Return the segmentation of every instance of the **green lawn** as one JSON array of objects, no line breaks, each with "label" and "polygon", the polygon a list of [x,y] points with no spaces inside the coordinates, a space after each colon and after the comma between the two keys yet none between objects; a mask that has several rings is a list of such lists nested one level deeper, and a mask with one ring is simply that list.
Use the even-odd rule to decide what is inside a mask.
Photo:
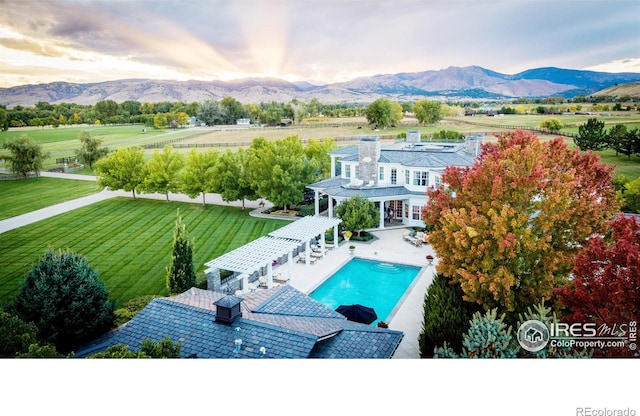
[{"label": "green lawn", "polygon": [[179,209],[190,238],[195,242],[194,265],[197,271],[202,271],[206,262],[285,225],[287,221],[256,218],[250,216],[248,212],[235,207],[213,206],[202,207],[198,204],[117,198],[98,203],[21,228],[0,234],[0,305],[7,303],[17,294],[26,273],[48,248],[63,249],[68,248],[86,257],[90,265],[97,270],[114,300],[120,305],[132,298],[144,295],[166,295],[165,269],[171,257],[176,210]]},{"label": "green lawn", "polygon": [[[55,164],[56,158],[75,156],[75,149],[81,148],[79,138],[83,131],[89,132],[92,137],[98,137],[103,139],[102,145],[115,150],[120,147],[149,144],[171,139],[200,134],[197,130],[188,129],[166,130],[158,130],[151,128],[146,128],[146,133],[142,133],[143,125],[105,126],[85,126],[78,127],[40,128],[13,128],[0,134],[0,144],[7,139],[19,138],[23,134],[42,144],[43,150],[50,155],[44,162],[44,170],[61,165]],[[5,151],[0,147],[0,153]]]},{"label": "green lawn", "polygon": [[39,177],[25,180],[0,180],[0,220],[23,214],[52,205],[88,195],[101,191],[96,182],[64,179],[50,178]]}]

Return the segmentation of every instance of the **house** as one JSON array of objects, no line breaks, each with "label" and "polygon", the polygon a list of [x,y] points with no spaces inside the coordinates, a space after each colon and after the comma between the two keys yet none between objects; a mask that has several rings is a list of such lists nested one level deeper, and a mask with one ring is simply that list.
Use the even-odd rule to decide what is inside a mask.
[{"label": "house", "polygon": [[334,217],[335,204],[357,195],[373,201],[379,211],[379,230],[388,225],[425,226],[421,215],[422,208],[427,204],[426,190],[430,187],[438,187],[441,182],[441,175],[447,166],[456,166],[461,167],[472,166],[475,158],[479,153],[480,145],[484,140],[483,133],[467,137],[464,142],[420,142],[420,133],[416,131],[407,131],[407,139],[382,147],[379,138],[369,136],[361,137],[358,144],[330,152],[331,162],[331,178],[306,186],[315,192],[315,214],[319,215],[319,198],[329,196],[328,217]]},{"label": "house", "polygon": [[194,288],[174,297],[154,299],[130,321],[76,351],[75,357],[82,358],[104,351],[111,345],[120,344],[129,346],[130,350],[138,351],[144,339],[151,338],[154,342],[168,337],[181,344],[181,356],[187,358],[391,358],[403,337],[403,332],[361,324],[347,320],[344,316],[307,296],[289,285],[251,292],[236,296]]}]

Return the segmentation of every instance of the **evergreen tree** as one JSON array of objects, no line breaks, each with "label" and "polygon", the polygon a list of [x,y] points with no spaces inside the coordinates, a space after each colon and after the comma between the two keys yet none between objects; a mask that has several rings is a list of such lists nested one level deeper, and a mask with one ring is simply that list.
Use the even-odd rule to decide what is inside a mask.
[{"label": "evergreen tree", "polygon": [[515,358],[520,348],[514,341],[512,334],[512,328],[504,323],[504,313],[498,319],[497,314],[497,309],[491,309],[483,315],[479,312],[475,313],[470,323],[469,331],[464,335],[462,354],[457,354],[447,345],[438,350],[438,356],[448,358]]},{"label": "evergreen tree", "polygon": [[187,237],[185,226],[182,222],[180,214],[178,209],[174,237],[173,253],[170,264],[167,268],[167,285],[168,289],[171,294],[179,294],[195,286],[196,276],[193,266],[193,249],[191,241]]},{"label": "evergreen tree", "polygon": [[35,266],[27,273],[25,281],[9,310],[25,322],[33,322],[38,329],[38,337],[40,341],[54,344],[58,351],[66,354],[76,347],[104,333],[112,327],[115,319],[113,302],[109,301],[109,294],[103,282],[98,279],[98,274],[88,264],[84,257],[69,251],[54,252],[50,248]]},{"label": "evergreen tree", "polygon": [[446,342],[454,351],[458,352],[462,349],[463,336],[469,329],[471,319],[474,312],[479,310],[478,305],[463,301],[464,294],[459,284],[451,284],[447,278],[440,274],[436,274],[426,293],[424,301],[424,317],[422,329],[419,338],[421,357],[430,359],[434,354],[434,348],[442,345]]},{"label": "evergreen tree", "polygon": [[605,129],[605,125],[604,121],[600,121],[595,118],[588,119],[586,124],[579,126],[579,132],[577,137],[574,137],[574,144],[582,150],[582,151],[591,150],[597,151],[602,150],[608,147],[608,135]]}]

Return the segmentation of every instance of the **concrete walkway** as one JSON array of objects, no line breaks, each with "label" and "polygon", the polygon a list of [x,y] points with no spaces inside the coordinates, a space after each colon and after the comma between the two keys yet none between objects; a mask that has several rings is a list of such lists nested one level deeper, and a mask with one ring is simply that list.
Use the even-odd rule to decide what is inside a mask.
[{"label": "concrete walkway", "polygon": [[[21,227],[67,212],[105,200],[117,197],[133,197],[133,193],[120,190],[116,191],[110,191],[106,189],[98,193],[68,201],[10,218],[0,221],[0,234]],[[45,177],[89,181],[95,181],[98,179],[94,176],[62,173],[46,172],[41,172],[40,176]],[[242,207],[242,201],[225,202],[219,194],[207,193],[205,196],[205,201],[207,205],[216,205]],[[186,195],[170,193],[169,200],[173,201],[202,204],[202,195],[195,198],[191,198]],[[260,200],[255,201],[245,201],[246,209],[259,211],[273,206],[270,202],[266,201],[264,207],[260,206]],[[166,200],[166,195],[154,193],[150,194],[142,193],[136,193],[136,198],[159,200]]]}]

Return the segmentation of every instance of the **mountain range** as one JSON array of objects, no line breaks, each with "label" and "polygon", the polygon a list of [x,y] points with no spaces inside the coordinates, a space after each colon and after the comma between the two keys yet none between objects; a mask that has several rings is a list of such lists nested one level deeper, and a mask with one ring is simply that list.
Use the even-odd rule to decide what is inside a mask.
[{"label": "mountain range", "polygon": [[413,101],[426,98],[443,100],[504,99],[558,96],[569,98],[579,95],[588,95],[615,85],[640,81],[640,73],[612,73],[547,67],[527,70],[513,75],[503,74],[477,66],[467,66],[425,71],[421,72],[388,74],[357,78],[350,81],[320,85],[303,82],[294,83],[275,78],[256,78],[227,81],[184,81],[137,79],[129,79],[81,84],[61,82],[0,88],[0,104],[11,108],[17,105],[32,106],[41,100],[52,104],[63,103],[94,104],[99,101],[111,99],[119,103],[128,100],[144,102],[178,101],[183,102],[200,102],[210,99],[218,100],[230,96],[243,103],[278,102],[288,102],[294,99],[307,102],[316,97],[321,103],[366,103],[382,97],[400,101]]}]

